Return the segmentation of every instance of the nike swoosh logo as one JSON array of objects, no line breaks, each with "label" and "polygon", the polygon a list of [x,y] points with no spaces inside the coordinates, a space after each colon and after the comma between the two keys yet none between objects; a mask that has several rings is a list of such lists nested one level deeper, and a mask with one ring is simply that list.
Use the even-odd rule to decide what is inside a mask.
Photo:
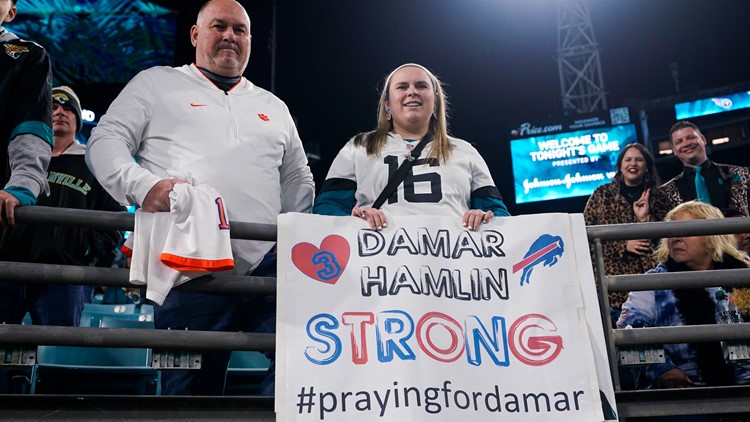
[{"label": "nike swoosh logo", "polygon": [[189,104],[193,107],[199,107],[206,106],[206,104],[202,104],[193,103]]}]

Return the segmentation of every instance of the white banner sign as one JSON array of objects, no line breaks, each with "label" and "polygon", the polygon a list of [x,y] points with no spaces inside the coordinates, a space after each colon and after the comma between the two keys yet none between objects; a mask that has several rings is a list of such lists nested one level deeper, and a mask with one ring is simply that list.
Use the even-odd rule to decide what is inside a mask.
[{"label": "white banner sign", "polygon": [[278,217],[278,296],[276,408],[279,421],[487,421],[603,421],[603,399],[606,413],[614,412],[614,402],[585,231],[581,215],[551,214],[493,219],[476,232],[463,229],[458,218],[417,216],[391,217],[383,232],[371,231],[360,218],[289,214]]}]

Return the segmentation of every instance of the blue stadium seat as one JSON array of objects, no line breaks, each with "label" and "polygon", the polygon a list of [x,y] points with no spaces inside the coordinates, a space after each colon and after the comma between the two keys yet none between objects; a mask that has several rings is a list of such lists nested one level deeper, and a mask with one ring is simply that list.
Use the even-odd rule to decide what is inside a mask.
[{"label": "blue stadium seat", "polygon": [[154,310],[153,306],[146,304],[142,305],[130,304],[123,304],[119,305],[109,304],[92,304],[86,303],[82,312],[79,326],[86,327],[99,327],[102,317],[111,317],[130,320],[149,321],[153,322]]},{"label": "blue stadium seat", "polygon": [[153,325],[153,315],[147,314],[112,314],[88,312],[84,311],[81,315],[79,326],[84,327],[102,327],[101,322],[104,318],[111,319],[116,319],[134,321],[138,321],[151,322]]},{"label": "blue stadium seat", "polygon": [[37,363],[32,370],[31,381],[31,394],[81,394],[104,395],[158,395],[160,391],[160,380],[159,371],[150,367],[151,353],[149,349],[80,347],[66,346],[38,346]]},{"label": "blue stadium seat", "polygon": [[136,304],[101,304],[85,303],[84,306],[84,311],[87,311],[100,313],[123,314],[131,314],[136,313]]},{"label": "blue stadium seat", "polygon": [[260,386],[271,362],[261,352],[243,351],[233,351],[231,356],[227,372],[224,395],[229,396],[245,396],[260,395]]},{"label": "blue stadium seat", "polygon": [[[153,318],[144,319],[130,318],[123,318],[123,316],[116,316],[116,317],[105,315],[99,321],[99,327],[104,328],[123,328],[146,329],[155,329]],[[138,316],[144,316],[139,314]]]},{"label": "blue stadium seat", "polygon": [[[160,371],[151,367],[151,350],[143,348],[120,348],[53,346],[39,346],[37,352],[37,363],[31,371],[31,394],[156,395],[160,395]],[[81,319],[81,326],[112,328],[131,328],[154,329],[153,306],[149,305],[138,306],[134,304],[117,305],[85,304]]]}]

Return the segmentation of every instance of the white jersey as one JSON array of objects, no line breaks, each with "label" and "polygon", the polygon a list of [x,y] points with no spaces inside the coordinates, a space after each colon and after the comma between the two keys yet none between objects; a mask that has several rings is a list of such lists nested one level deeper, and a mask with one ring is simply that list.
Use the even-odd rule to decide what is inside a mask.
[{"label": "white jersey", "polygon": [[[87,163],[104,188],[119,202],[140,205],[149,191],[159,180],[168,177],[167,170],[190,171],[196,183],[214,187],[232,206],[228,214],[230,221],[276,224],[277,216],[283,212],[309,212],[314,198],[314,185],[303,148],[291,116],[285,104],[271,93],[255,86],[244,78],[227,93],[219,89],[193,64],[177,68],[157,67],[141,72],[133,78],[115,100],[92,133],[86,153]],[[256,265],[272,247],[274,242],[232,240],[236,264],[236,271],[243,274]]]},{"label": "white jersey", "polygon": [[135,230],[129,241],[128,248],[132,248],[132,258],[130,270],[130,282],[138,285],[147,284],[147,298],[161,305],[171,288],[208,272],[231,270],[234,266],[225,203],[216,190],[206,185],[193,186],[187,183],[175,185],[170,195],[171,208],[169,213],[164,212],[150,213],[137,210],[135,218]]},{"label": "white jersey", "polygon": [[[381,207],[382,211],[395,215],[436,215],[461,216],[470,209],[471,193],[481,188],[495,186],[487,165],[476,149],[464,140],[451,138],[454,147],[447,162],[440,164],[436,158],[428,158],[432,143],[426,145],[412,169],[397,189]],[[389,175],[394,173],[405,159],[409,150],[405,141],[398,134],[390,133],[386,142],[379,155],[368,155],[364,145],[355,145],[352,139],[343,147],[333,162],[327,176],[327,180],[338,178],[356,182],[355,200],[358,207],[370,207],[382,192],[388,181]]]}]

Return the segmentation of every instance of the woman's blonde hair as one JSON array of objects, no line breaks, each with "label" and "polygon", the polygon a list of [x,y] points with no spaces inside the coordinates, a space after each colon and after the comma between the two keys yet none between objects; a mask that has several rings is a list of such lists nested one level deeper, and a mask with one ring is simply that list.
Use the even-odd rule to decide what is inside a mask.
[{"label": "woman's blonde hair", "polygon": [[[714,262],[723,262],[723,256],[727,254],[746,264],[750,265],[750,259],[748,255],[738,249],[735,238],[730,234],[724,235],[712,235],[704,236],[706,249]],[[723,214],[718,208],[708,204],[694,200],[680,204],[667,213],[664,221],[672,221],[678,214],[685,213],[689,214],[694,219],[707,219],[724,218]],[[668,239],[664,237],[661,241],[655,254],[659,262],[665,262],[669,257]]]},{"label": "woman's blonde hair", "polygon": [[415,67],[423,70],[431,80],[435,95],[435,109],[430,119],[428,131],[425,137],[432,138],[433,145],[428,155],[431,158],[436,158],[441,162],[445,162],[449,157],[453,147],[448,130],[448,101],[439,79],[429,70],[420,64],[408,63],[395,68],[386,78],[380,96],[377,117],[377,127],[372,131],[360,133],[354,137],[354,145],[365,145],[368,155],[378,155],[386,143],[388,135],[393,129],[393,123],[389,118],[385,103],[389,100],[389,91],[392,78],[397,71],[407,67]]}]

